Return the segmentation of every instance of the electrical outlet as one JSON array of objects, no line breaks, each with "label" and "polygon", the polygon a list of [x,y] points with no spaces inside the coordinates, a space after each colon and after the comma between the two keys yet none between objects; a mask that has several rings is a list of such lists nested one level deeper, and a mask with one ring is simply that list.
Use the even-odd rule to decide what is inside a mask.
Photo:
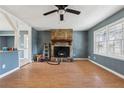
[{"label": "electrical outlet", "polygon": [[76,56],[74,52],[73,56],[75,57]]},{"label": "electrical outlet", "polygon": [[6,67],[6,65],[4,63],[2,66],[2,69],[5,69]]}]

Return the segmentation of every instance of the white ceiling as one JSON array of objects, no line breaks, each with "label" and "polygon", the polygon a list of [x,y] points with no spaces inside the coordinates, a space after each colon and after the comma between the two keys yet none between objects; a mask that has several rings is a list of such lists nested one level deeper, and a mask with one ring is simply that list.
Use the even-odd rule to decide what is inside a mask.
[{"label": "white ceiling", "polygon": [[75,9],[81,11],[81,13],[80,15],[76,15],[69,13],[66,12],[64,16],[64,21],[60,21],[59,19],[59,15],[56,13],[51,14],[47,16],[43,16],[42,14],[51,10],[57,9],[56,8],[56,7],[52,5],[16,5],[14,6],[10,5],[6,5],[4,6],[0,6],[2,8],[14,15],[16,16],[25,22],[29,24],[33,27],[38,30],[44,30],[62,28],[71,28],[75,30],[76,31],[80,31],[80,30],[84,31],[89,29],[91,28],[108,17],[112,15],[121,9],[124,8],[124,6],[118,5],[69,5],[68,8]]}]

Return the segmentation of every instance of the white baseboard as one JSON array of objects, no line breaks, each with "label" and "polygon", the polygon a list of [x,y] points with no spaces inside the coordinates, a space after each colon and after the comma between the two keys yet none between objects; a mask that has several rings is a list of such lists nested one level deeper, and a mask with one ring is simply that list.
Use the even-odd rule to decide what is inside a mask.
[{"label": "white baseboard", "polygon": [[74,60],[88,60],[88,58],[74,58]]},{"label": "white baseboard", "polygon": [[1,75],[0,74],[0,78],[4,77],[14,72],[20,68],[18,67],[14,69],[5,73]]},{"label": "white baseboard", "polygon": [[124,75],[121,74],[108,68],[102,65],[97,63],[94,61],[90,59],[89,60],[89,61],[104,69],[108,71],[121,78],[124,79]]}]

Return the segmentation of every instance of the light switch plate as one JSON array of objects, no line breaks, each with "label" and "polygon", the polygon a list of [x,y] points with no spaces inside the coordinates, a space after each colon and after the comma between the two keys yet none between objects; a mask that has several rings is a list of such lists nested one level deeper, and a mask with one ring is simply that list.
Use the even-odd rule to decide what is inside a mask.
[{"label": "light switch plate", "polygon": [[4,63],[2,66],[2,69],[5,69],[6,67],[6,65]]},{"label": "light switch plate", "polygon": [[92,57],[88,56],[89,59]]}]

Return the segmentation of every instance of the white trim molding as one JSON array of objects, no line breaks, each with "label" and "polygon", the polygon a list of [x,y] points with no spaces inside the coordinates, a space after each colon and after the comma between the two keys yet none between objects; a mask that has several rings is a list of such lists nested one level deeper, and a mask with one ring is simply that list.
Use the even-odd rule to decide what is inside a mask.
[{"label": "white trim molding", "polygon": [[99,64],[96,62],[90,59],[89,60],[89,61],[98,66],[108,71],[121,78],[124,79],[124,75],[121,74],[115,71],[104,66],[100,64]]},{"label": "white trim molding", "polygon": [[75,60],[88,60],[88,58],[72,58]]},{"label": "white trim molding", "polygon": [[4,77],[14,72],[20,68],[18,67],[5,73],[1,75],[0,74],[0,78]]}]

